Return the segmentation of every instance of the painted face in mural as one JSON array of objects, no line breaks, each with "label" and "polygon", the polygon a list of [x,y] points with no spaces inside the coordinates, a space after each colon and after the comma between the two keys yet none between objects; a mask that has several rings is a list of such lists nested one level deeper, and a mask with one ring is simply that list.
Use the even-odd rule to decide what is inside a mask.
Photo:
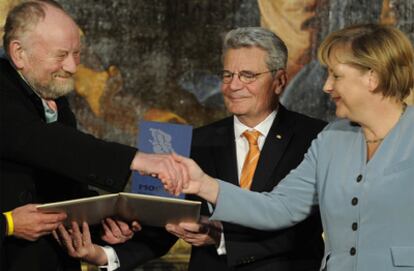
[{"label": "painted face in mural", "polygon": [[[248,84],[244,83],[238,78],[237,74],[234,75],[232,81],[227,84],[222,83],[221,90],[223,94],[226,107],[229,111],[238,117],[240,121],[248,126],[252,127],[264,120],[269,115],[277,104],[278,98],[282,91],[285,83],[285,71],[279,70],[274,77],[271,73],[266,73],[259,75],[255,81]],[[261,73],[269,70],[266,64],[267,53],[259,48],[254,47],[250,48],[230,49],[226,52],[224,59],[224,65],[223,69],[234,73],[238,73],[242,71],[248,71],[254,73]]]},{"label": "painted face in mural", "polygon": [[[367,105],[372,98],[372,92],[377,87],[371,70],[362,70],[353,66],[348,64],[340,63],[335,57],[331,57],[328,67],[328,77],[324,85],[323,90],[330,95],[332,100],[336,106],[336,116],[340,118],[347,118],[354,121],[358,121],[358,118],[364,114]],[[333,50],[332,55],[340,53],[339,50]]]},{"label": "painted face in mural", "polygon": [[79,29],[72,19],[60,11],[49,6],[46,11],[46,16],[44,20],[39,22],[36,27],[21,38],[21,47],[17,56],[12,59],[18,68],[29,83],[33,86],[40,96],[46,99],[55,99],[68,93],[74,89],[74,75],[76,68],[80,61],[80,42]]}]

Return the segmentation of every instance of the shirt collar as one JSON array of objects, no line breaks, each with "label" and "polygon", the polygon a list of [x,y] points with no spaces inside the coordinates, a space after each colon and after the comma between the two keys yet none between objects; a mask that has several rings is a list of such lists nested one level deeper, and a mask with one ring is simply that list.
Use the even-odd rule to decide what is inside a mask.
[{"label": "shirt collar", "polygon": [[51,123],[57,121],[58,117],[58,112],[49,107],[49,106],[46,102],[35,90],[21,73],[20,71],[17,71],[22,80],[23,80],[30,89],[32,94],[33,92],[37,98],[40,99],[42,104],[44,113],[45,119],[47,123]]},{"label": "shirt collar", "polygon": [[254,127],[249,127],[242,123],[240,121],[235,115],[234,118],[234,126],[235,138],[239,138],[241,137],[243,132],[247,130],[256,130],[260,132],[262,136],[266,137],[272,125],[277,114],[277,110],[274,110],[260,123]]}]

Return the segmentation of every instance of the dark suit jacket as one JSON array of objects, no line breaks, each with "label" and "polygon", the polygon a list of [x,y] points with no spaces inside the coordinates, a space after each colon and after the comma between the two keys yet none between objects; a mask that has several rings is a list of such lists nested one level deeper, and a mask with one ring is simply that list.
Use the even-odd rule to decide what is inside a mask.
[{"label": "dark suit jacket", "polygon": [[0,252],[1,250],[3,241],[5,237],[6,233],[7,226],[6,225],[7,223],[5,217],[2,215],[0,215]]},{"label": "dark suit jacket", "polygon": [[[122,190],[130,174],[130,164],[136,152],[135,148],[129,147],[114,143],[108,143],[76,130],[75,118],[65,97],[56,100],[58,108],[58,122],[46,124],[41,101],[20,77],[16,71],[5,58],[0,58],[0,188],[0,204],[1,212],[9,211],[17,207],[30,203],[41,203],[62,200],[90,195],[87,185],[94,185],[103,189],[113,192]],[[12,237],[4,237],[5,231],[1,228],[1,270],[57,270],[58,265],[72,266],[71,262],[65,254],[49,236],[41,238],[33,243]],[[3,215],[0,221],[4,226]]]},{"label": "dark suit jacket", "polygon": [[[322,228],[318,211],[315,214],[301,223],[291,228],[277,231],[268,232],[256,230],[228,223],[223,223],[227,256],[218,257],[215,246],[193,247],[189,266],[189,270],[274,270],[283,271],[318,270],[323,254],[323,241],[321,237]],[[254,176],[251,188],[254,191],[269,191],[280,182],[289,171],[294,168],[302,161],[304,154],[317,134],[325,126],[324,122],[290,111],[281,105],[264,144]],[[238,185],[237,161],[233,123],[233,116],[195,130],[193,135],[192,156],[204,171],[213,177]],[[208,215],[208,209],[205,201],[203,201],[202,214]]]},{"label": "dark suit jacket", "polygon": [[[189,265],[190,271],[211,270],[217,271],[228,270],[314,271],[319,270],[323,252],[322,227],[318,211],[312,216],[292,228],[270,232],[260,231],[224,222],[224,228],[227,256],[218,256],[215,246],[193,247]],[[288,110],[280,105],[278,113],[263,146],[251,189],[255,191],[270,191],[286,175],[302,161],[304,154],[319,131],[323,129],[326,123]],[[191,155],[204,171],[213,177],[228,181],[238,186],[237,165],[233,123],[233,116],[194,130]],[[142,232],[136,234],[134,240],[114,247],[122,267],[118,270],[130,270],[150,259],[164,255],[177,239],[161,229],[153,235],[152,240],[142,235],[148,229],[144,228]],[[209,215],[207,203],[199,198],[189,195],[188,198],[202,201],[202,215]],[[281,135],[280,139],[275,135]]]}]

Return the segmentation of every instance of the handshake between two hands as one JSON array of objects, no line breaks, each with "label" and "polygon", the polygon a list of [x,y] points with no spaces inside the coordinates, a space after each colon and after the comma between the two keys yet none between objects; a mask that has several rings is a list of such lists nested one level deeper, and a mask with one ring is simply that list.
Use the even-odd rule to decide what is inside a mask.
[{"label": "handshake between two hands", "polygon": [[163,184],[165,190],[172,194],[177,195],[182,192],[188,194],[196,194],[205,198],[210,201],[215,201],[215,198],[210,196],[211,192],[214,192],[215,188],[210,190],[211,186],[215,181],[201,170],[199,166],[191,159],[175,154],[149,154],[138,152],[131,165],[131,169],[140,172],[141,174],[150,175],[159,179]]}]

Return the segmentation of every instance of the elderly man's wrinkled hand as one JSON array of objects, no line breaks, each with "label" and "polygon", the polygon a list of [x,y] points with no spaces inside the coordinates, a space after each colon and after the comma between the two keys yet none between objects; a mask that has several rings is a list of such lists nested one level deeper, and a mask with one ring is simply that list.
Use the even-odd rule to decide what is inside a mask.
[{"label": "elderly man's wrinkled hand", "polygon": [[31,241],[35,241],[42,236],[52,233],[67,217],[65,213],[43,213],[37,210],[36,204],[28,204],[17,208],[12,211],[12,217],[14,226],[14,230],[13,237],[19,238]]}]

